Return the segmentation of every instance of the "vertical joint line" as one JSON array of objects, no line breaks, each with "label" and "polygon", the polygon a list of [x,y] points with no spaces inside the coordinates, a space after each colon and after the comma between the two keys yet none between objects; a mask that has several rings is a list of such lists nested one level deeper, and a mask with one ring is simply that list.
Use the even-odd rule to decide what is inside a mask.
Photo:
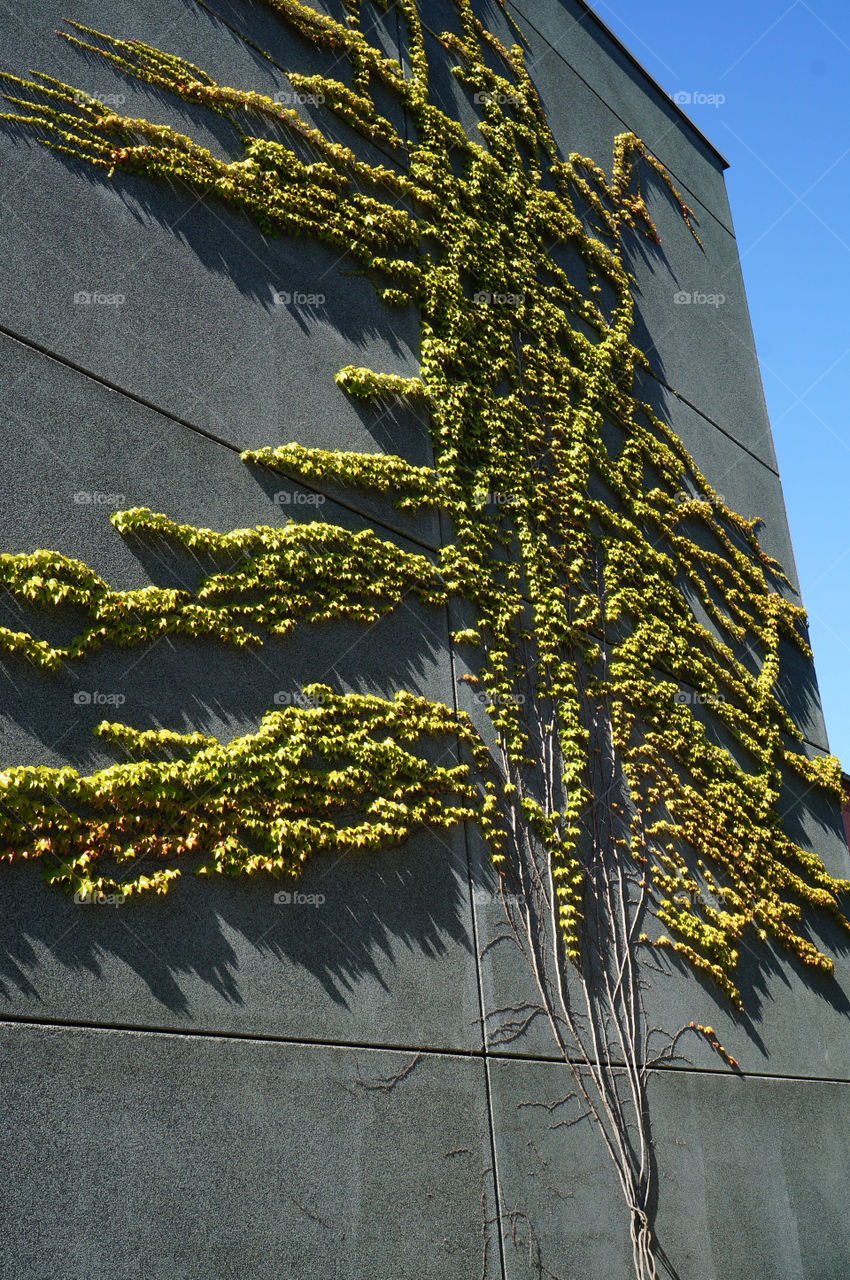
[{"label": "vertical joint line", "polygon": [[[490,1064],[481,967],[479,935],[475,908],[469,836],[469,821],[463,824],[473,942],[481,1031],[487,1115],[490,1145],[495,1209],[495,1223],[497,1234],[500,1269],[502,1280],[507,1280],[497,1152],[490,1075]],[[446,612],[453,709],[458,714],[457,683],[454,648],[451,636],[450,602],[446,601]],[[443,542],[443,512],[438,510],[441,545]]]}]

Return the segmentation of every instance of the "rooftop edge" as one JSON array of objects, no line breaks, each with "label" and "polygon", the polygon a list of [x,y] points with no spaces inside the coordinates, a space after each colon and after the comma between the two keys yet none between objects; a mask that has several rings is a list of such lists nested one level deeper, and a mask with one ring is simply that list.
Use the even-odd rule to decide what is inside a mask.
[{"label": "rooftop edge", "polygon": [[[700,140],[720,163],[724,171],[730,168],[730,163],[693,120],[655,78],[590,5],[584,0],[572,0],[576,5],[613,44],[671,108],[679,118]],[[514,8],[519,15],[527,21],[532,21],[528,14],[524,13],[513,0],[507,0],[508,7]]]}]

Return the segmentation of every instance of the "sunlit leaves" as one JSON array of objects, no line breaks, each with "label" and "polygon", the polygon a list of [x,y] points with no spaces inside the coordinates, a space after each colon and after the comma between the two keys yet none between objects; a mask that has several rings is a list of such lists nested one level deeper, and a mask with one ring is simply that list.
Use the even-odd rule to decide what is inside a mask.
[{"label": "sunlit leaves", "polygon": [[[160,730],[137,731],[126,725],[103,723],[95,731],[129,758],[85,777],[71,769],[15,768],[0,773],[0,857],[13,861],[35,857],[44,860],[46,878],[75,892],[164,893],[188,858],[199,874],[296,874],[318,853],[353,854],[400,844],[418,829],[448,830],[468,818],[479,822],[496,848],[500,837],[491,819],[493,783],[474,781],[472,759],[482,763],[480,741],[468,721],[439,704],[401,692],[390,702],[374,696],[338,693],[318,683],[304,688],[302,703],[266,713],[257,732],[222,743],[211,737]],[[466,747],[466,763],[455,757],[460,743]]]},{"label": "sunlit leaves", "polygon": [[[802,609],[783,593],[789,584],[759,546],[755,521],[732,512],[712,489],[671,429],[634,395],[634,374],[650,364],[637,344],[627,253],[639,235],[657,244],[645,178],[680,208],[683,235],[696,235],[694,218],[658,161],[632,133],[616,138],[609,177],[593,159],[559,153],[518,44],[506,48],[478,21],[468,0],[451,0],[452,29],[436,33],[442,55],[479,118],[473,137],[431,95],[425,33],[415,0],[397,0],[408,66],[369,44],[351,4],[345,24],[295,0],[267,0],[290,29],[338,58],[334,76],[289,76],[367,144],[368,162],[297,111],[258,93],[216,85],[200,68],[160,51],[77,27],[68,38],[124,71],[232,123],[235,157],[225,161],[170,127],[123,117],[51,78],[7,79],[16,118],[53,146],[100,167],[184,182],[252,219],[265,233],[322,239],[369,276],[387,304],[418,308],[421,364],[417,376],[348,366],[336,375],[340,392],[384,407],[401,400],[429,413],[434,466],[414,467],[398,456],[337,453],[291,445],[244,454],[245,460],[320,483],[350,484],[387,493],[402,508],[440,507],[449,529],[435,565],[375,537],[318,525],[212,533],[139,511],[115,517],[121,532],[170,538],[192,551],[232,559],[190,591],[115,592],[84,566],[49,552],[0,559],[1,580],[20,600],[41,608],[82,607],[92,624],[64,651],[23,632],[0,631],[0,648],[51,669],[104,643],[138,643],[165,631],[239,645],[286,633],[297,621],[372,620],[411,592],[432,605],[457,595],[475,618],[453,637],[479,653],[478,683],[495,732],[501,803],[517,841],[529,836],[549,857],[565,953],[580,962],[587,888],[582,854],[611,790],[598,786],[599,724],[605,722],[608,776],[620,786],[627,859],[642,877],[665,933],[645,942],[674,949],[735,999],[738,947],[745,933],[774,940],[817,969],[830,965],[801,932],[802,907],[828,912],[843,925],[842,884],[782,830],[778,805],[785,774],[834,792],[837,764],[809,760],[793,745],[800,737],[778,695],[784,650],[807,654]],[[379,762],[390,770],[344,838],[370,848],[434,817],[433,796],[398,744],[403,716],[385,753],[361,739],[349,705],[330,700],[318,719],[271,716],[239,746],[161,739],[170,754],[83,781],[69,771],[10,774],[22,805],[27,788],[67,788],[81,826],[54,849],[54,827],[7,826],[8,849],[60,856],[88,877],[91,859],[205,850],[211,871],[288,867],[343,838],[324,804],[308,810],[287,753],[320,723],[331,794],[353,796]],[[475,814],[493,840],[496,791],[476,808],[464,774],[440,779],[460,796],[443,810],[446,822]],[[93,820],[91,786],[136,802],[140,832]],[[188,778],[209,782],[224,810],[192,806],[168,826]],[[259,802],[253,789],[270,759],[284,794]],[[378,86],[404,113],[405,138],[376,102]],[[431,714],[419,705],[409,717],[422,733]],[[130,750],[134,730],[111,731]],[[306,781],[314,762],[297,761]]]}]

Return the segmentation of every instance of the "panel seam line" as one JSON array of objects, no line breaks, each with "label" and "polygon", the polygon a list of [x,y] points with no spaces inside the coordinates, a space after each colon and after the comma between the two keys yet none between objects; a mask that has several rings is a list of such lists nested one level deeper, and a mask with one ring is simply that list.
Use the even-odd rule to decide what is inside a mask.
[{"label": "panel seam line", "polygon": [[[195,423],[155,403],[139,393],[132,391],[89,369],[68,357],[63,356],[36,340],[25,336],[0,323],[0,335],[38,353],[107,389],[208,440],[239,456],[244,451],[240,446]],[[265,468],[285,477],[305,490],[327,497],[335,505],[432,553],[439,547],[400,528],[312,485],[306,480],[287,471],[283,468],[263,464]]]},{"label": "panel seam line", "polygon": [[[421,1053],[429,1056],[465,1059],[482,1059],[494,1062],[522,1062],[565,1066],[564,1058],[530,1054],[496,1053],[492,1048],[468,1049],[409,1044],[392,1045],[352,1040],[327,1040],[316,1038],[202,1029],[117,1023],[100,1023],[83,1020],[70,1020],[5,1013],[0,1016],[0,1026],[16,1026],[63,1030],[77,1030],[127,1034],[268,1044],[369,1051],[384,1053]],[[743,1079],[757,1079],[811,1083],[850,1085],[850,1076],[799,1075],[789,1073],[695,1066],[690,1065],[658,1065],[650,1068],[651,1073],[658,1075],[706,1075]],[[603,1064],[615,1071],[624,1069],[625,1063]],[[567,1060],[574,1065],[587,1064],[583,1057]],[[591,1061],[590,1066],[601,1065]]]}]

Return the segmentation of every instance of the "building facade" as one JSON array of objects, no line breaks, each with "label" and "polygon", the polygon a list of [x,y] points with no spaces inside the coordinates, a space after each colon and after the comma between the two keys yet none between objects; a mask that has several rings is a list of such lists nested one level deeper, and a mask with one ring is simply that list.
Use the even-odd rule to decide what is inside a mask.
[{"label": "building facade", "polygon": [[[189,875],[155,902],[82,903],[43,883],[37,861],[3,868],[0,1034],[4,1043],[4,1274],[14,1280],[269,1280],[628,1276],[633,1263],[628,1224],[613,1168],[589,1121],[552,1121],[572,1085],[541,1019],[499,1034],[497,1013],[529,1000],[529,975],[498,943],[502,914],[498,877],[479,841],[462,829],[419,832],[391,851],[310,861],[296,887]],[[442,514],[397,510],[388,497],[245,465],[240,452],[285,444],[401,457],[418,468],[434,463],[427,415],[408,404],[359,404],[334,381],[340,368],[367,366],[409,380],[420,374],[419,326],[412,308],[387,309],[352,257],[309,239],[271,238],[224,203],[135,174],[101,172],[38,144],[32,129],[7,122],[0,136],[0,413],[6,456],[0,551],[17,554],[50,547],[89,566],[116,590],[186,586],[186,564],[169,544],[122,538],[107,518],[112,511],[143,507],[204,530],[283,528],[291,517],[376,532],[409,554],[432,558],[447,536]],[[649,1017],[672,1029],[693,1022],[710,1029],[739,1065],[727,1071],[705,1036],[649,1081],[658,1193],[652,1207],[662,1272],[686,1280],[845,1276],[850,1255],[847,1219],[850,1052],[847,948],[837,927],[819,924],[815,940],[835,961],[835,976],[812,977],[776,950],[741,946],[741,1012],[674,958],[647,972]],[[641,346],[650,361],[639,388],[731,510],[763,519],[759,542],[799,589],[725,187],[723,159],[579,0],[514,0],[475,7],[506,47],[522,37],[527,65],[561,154],[588,155],[609,172],[616,136],[636,134],[695,212],[699,241],[687,234],[668,188],[648,175],[644,195],[661,244],[636,243],[630,256]],[[366,629],[346,620],[301,629],[256,655],[167,634],[137,650],[105,645],[88,661],[47,672],[7,654],[0,668],[0,768],[39,764],[89,774],[115,758],[91,730],[103,719],[229,740],[254,731],[268,708],[295,705],[308,681],[390,699],[399,688],[483,718],[450,617],[410,595]],[[155,0],[76,1],[71,19],[178,54],[223,84],[263,93],[313,120],[315,89],[284,74],[316,71],[315,52],[266,5]],[[231,138],[211,115],[55,37],[67,7],[54,0],[7,0],[3,69],[25,77],[34,66],[124,115],[175,126],[221,157]],[[787,830],[839,877],[850,870],[838,803],[820,802],[801,785],[781,802]],[[812,757],[829,752],[812,664],[789,651],[782,666],[781,695]],[[436,35],[456,22],[448,0],[424,0],[434,100],[474,131],[474,102],[448,71]],[[78,618],[48,619],[9,595],[0,624],[67,644]],[[406,63],[398,14],[364,5],[363,30],[389,56]],[[320,10],[342,22],[344,5]]]}]

